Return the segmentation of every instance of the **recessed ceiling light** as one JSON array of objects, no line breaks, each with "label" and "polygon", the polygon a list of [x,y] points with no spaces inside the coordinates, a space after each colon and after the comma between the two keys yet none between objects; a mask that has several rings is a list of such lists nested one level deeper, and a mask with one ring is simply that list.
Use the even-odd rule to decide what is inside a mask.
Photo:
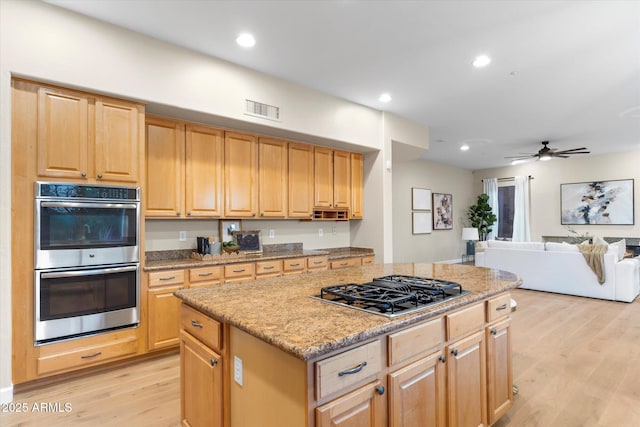
[{"label": "recessed ceiling light", "polygon": [[468,151],[470,149],[469,145],[465,144],[460,147],[461,152],[462,151]]},{"label": "recessed ceiling light", "polygon": [[479,55],[481,56],[476,57],[474,61],[473,62],[473,66],[476,67],[483,67],[487,65],[491,62],[491,60],[488,56],[484,55]]},{"label": "recessed ceiling light", "polygon": [[241,33],[236,39],[236,43],[241,46],[244,47],[253,47],[256,43],[255,39],[251,34],[247,33]]},{"label": "recessed ceiling light", "polygon": [[392,98],[391,97],[388,93],[384,93],[382,94],[381,94],[379,98],[378,98],[380,102],[384,102],[385,103],[391,101]]}]

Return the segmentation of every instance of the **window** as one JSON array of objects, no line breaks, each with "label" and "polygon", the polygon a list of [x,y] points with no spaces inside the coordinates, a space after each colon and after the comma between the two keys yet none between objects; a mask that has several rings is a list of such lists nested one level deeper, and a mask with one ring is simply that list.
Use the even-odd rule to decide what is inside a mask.
[{"label": "window", "polygon": [[499,214],[498,223],[497,237],[503,239],[511,239],[513,235],[513,225],[514,213],[515,185],[510,183],[508,184],[499,184],[498,191]]}]

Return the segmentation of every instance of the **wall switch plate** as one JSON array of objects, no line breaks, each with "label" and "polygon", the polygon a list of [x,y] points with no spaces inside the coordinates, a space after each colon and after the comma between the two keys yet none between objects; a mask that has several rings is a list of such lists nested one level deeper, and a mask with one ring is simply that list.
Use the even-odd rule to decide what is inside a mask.
[{"label": "wall switch plate", "polygon": [[274,238],[275,236],[275,230],[273,229],[269,229],[269,238]]},{"label": "wall switch plate", "polygon": [[318,232],[319,237],[323,237],[323,230],[324,229],[320,228],[319,227]]},{"label": "wall switch plate", "polygon": [[234,378],[235,382],[241,386],[243,385],[243,363],[241,358],[240,358],[236,355],[234,355]]},{"label": "wall switch plate", "polygon": [[179,240],[182,241],[186,241],[187,236],[186,235],[186,231],[180,231],[179,234]]}]

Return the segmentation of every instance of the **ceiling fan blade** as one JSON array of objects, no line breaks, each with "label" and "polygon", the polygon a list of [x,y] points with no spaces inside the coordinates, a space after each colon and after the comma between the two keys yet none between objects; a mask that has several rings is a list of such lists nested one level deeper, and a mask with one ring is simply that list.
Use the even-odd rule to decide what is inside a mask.
[{"label": "ceiling fan blade", "polygon": [[528,155],[514,156],[503,157],[506,159],[524,159],[536,157],[539,155],[537,154],[532,154]]},{"label": "ceiling fan blade", "polygon": [[587,148],[583,147],[581,148],[577,148],[565,150],[559,151],[556,153],[570,153],[582,151],[587,150]]},{"label": "ceiling fan blade", "polygon": [[558,158],[568,158],[571,156],[565,155],[559,155],[555,154],[551,157]]}]

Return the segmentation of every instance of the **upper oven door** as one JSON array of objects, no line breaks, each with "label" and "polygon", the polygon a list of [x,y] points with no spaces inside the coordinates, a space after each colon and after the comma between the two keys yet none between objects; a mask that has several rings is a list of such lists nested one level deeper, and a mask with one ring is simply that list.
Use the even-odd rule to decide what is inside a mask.
[{"label": "upper oven door", "polygon": [[139,202],[83,202],[63,200],[47,200],[35,199],[35,269],[41,269],[139,262],[139,240],[140,206]]}]

